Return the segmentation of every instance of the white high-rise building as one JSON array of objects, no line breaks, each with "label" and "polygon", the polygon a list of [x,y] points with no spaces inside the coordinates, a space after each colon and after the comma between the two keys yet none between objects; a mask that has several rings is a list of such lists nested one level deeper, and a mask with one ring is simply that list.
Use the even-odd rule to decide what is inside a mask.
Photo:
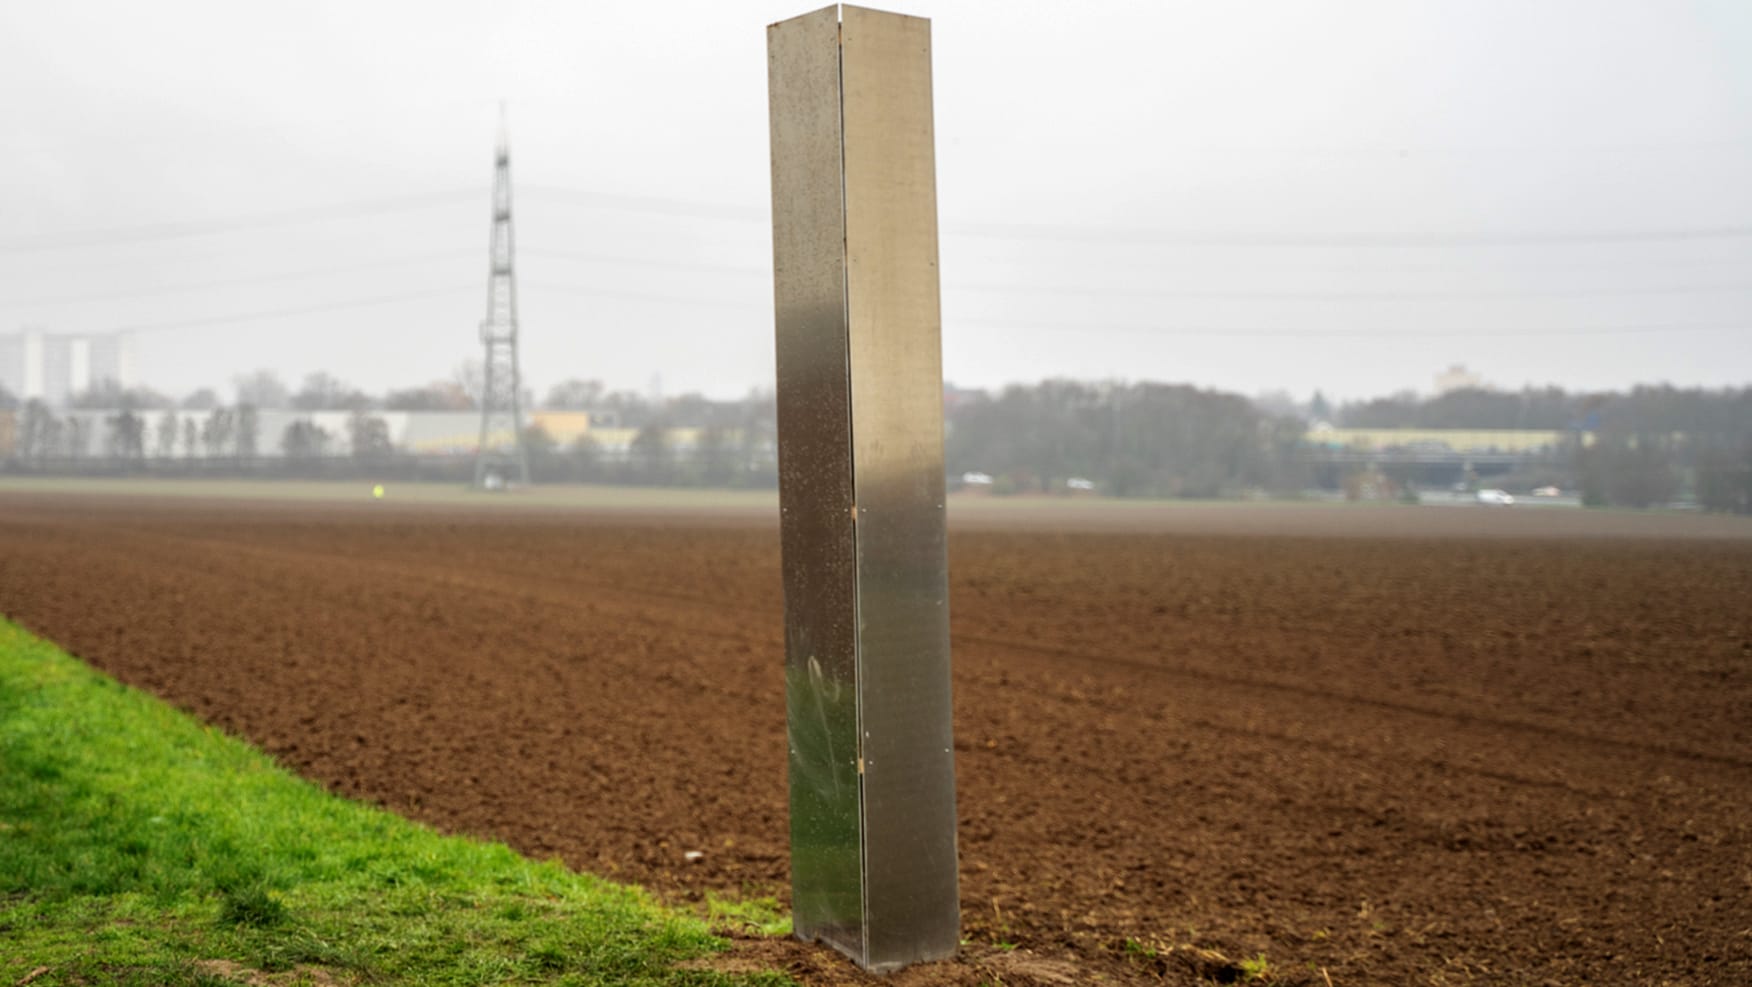
[{"label": "white high-rise building", "polygon": [[35,399],[56,407],[65,406],[76,395],[105,380],[112,380],[125,389],[137,384],[133,335],[126,332],[87,334],[51,334],[35,328],[0,336],[0,387],[22,401]]}]

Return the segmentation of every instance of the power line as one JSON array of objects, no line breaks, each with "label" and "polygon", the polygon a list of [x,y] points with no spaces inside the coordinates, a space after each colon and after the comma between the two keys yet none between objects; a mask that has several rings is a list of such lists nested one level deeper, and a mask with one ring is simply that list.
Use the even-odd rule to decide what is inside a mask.
[{"label": "power line", "polygon": [[[475,255],[477,250],[457,248],[377,261],[222,279],[101,292],[17,297],[0,299],[0,305],[20,306],[80,303],[165,295],[220,288],[291,281],[367,270],[411,265],[428,261]],[[606,265],[681,271],[692,271],[743,276],[769,274],[767,268],[641,258],[578,251],[526,248],[519,250],[519,255],[584,261]]]},{"label": "power line", "polygon": [[1644,324],[1617,326],[1504,328],[1486,327],[1434,330],[1380,329],[1303,329],[1285,327],[1123,326],[1056,323],[1036,323],[983,319],[944,319],[945,327],[965,326],[1062,332],[1143,334],[1166,336],[1221,336],[1239,338],[1294,338],[1314,341],[1330,338],[1401,338],[1408,339],[1466,337],[1543,337],[1752,331],[1752,321],[1692,324]]},{"label": "power line", "polygon": [[526,248],[519,251],[520,255],[584,261],[609,265],[739,275],[770,275],[770,267],[743,266],[629,257],[580,251],[533,248]]},{"label": "power line", "polygon": [[[1084,297],[1116,297],[1233,300],[1446,300],[1532,297],[1575,298],[1610,296],[1728,293],[1752,291],[1752,282],[1729,282],[1643,287],[1612,287],[1596,289],[1412,290],[1360,291],[1145,289],[1023,283],[964,282],[950,281],[943,284],[944,292],[1032,293]],[[533,249],[522,252],[539,256],[580,260],[605,264],[750,276],[770,276],[770,266],[745,266],[653,260],[574,251]],[[543,287],[575,293],[589,293],[575,288],[548,284]],[[703,305],[711,300],[694,298]],[[613,292],[598,292],[610,297]]]},{"label": "power line", "polygon": [[[1330,301],[1363,300],[1406,301],[1483,299],[1535,297],[1571,298],[1752,292],[1752,282],[1716,283],[1647,287],[1613,287],[1598,289],[1565,289],[1356,291],[1151,289],[1025,283],[951,282],[944,284],[943,291],[1092,297],[1254,301]],[[248,285],[278,283],[474,255],[473,249],[451,249],[380,261],[224,279],[103,292],[37,296],[0,299],[0,306],[22,306],[80,303],[166,295]],[[746,276],[768,276],[768,268],[614,256],[609,254],[534,248],[519,251],[525,256],[578,260],[603,265]],[[595,290],[550,283],[536,285],[547,290],[643,300],[671,300],[697,304],[747,304],[741,299],[661,296],[614,290]]]},{"label": "power line", "polygon": [[[70,334],[79,335],[131,332],[137,333],[169,331],[217,325],[234,325],[379,306],[480,290],[477,286],[456,286],[351,299],[315,305],[122,325]],[[765,308],[756,304],[715,299],[683,298],[662,294],[616,291],[600,291],[553,284],[527,285],[543,291],[666,303],[694,304],[713,307]]]},{"label": "power line", "polygon": [[[1060,323],[1029,323],[989,319],[943,319],[946,327],[959,325],[1051,331],[1139,333],[1172,336],[1236,336],[1254,338],[1440,338],[1470,336],[1503,337],[1576,336],[1737,331],[1752,328],[1752,322],[1688,324],[1643,324],[1620,326],[1504,328],[1498,327],[1443,330],[1368,329],[1360,330],[1329,330],[1283,327],[1253,327],[1247,328],[1108,326]],[[604,290],[540,282],[526,285],[539,291],[596,297],[750,310],[767,310],[771,305],[719,298],[681,297],[665,294]]]},{"label": "power line", "polygon": [[[1054,285],[951,282],[944,287],[947,293],[962,291],[1092,297],[1164,298],[1284,301],[1289,300],[1384,300],[1411,301],[1480,298],[1625,296],[1752,291],[1752,283],[1728,283],[1638,288],[1612,288],[1592,290],[1440,291],[1386,291],[1364,292],[1154,290]],[[21,305],[95,301],[168,294],[231,286],[296,280],[381,267],[401,266],[474,253],[470,250],[444,250],[369,263],[104,293],[0,300],[0,304]],[[674,305],[765,310],[769,304],[741,297],[684,295],[599,288],[551,282],[529,282],[527,287],[543,292]],[[201,318],[122,327],[132,331],[148,331],[339,310],[458,290],[445,288],[439,292],[414,292],[290,309],[255,312],[236,317]],[[765,274],[764,268],[621,257],[605,254],[536,248],[523,253],[590,261],[603,264],[746,275]],[[1159,330],[1171,334],[1302,335],[1306,329],[1169,329]],[[1665,326],[1617,328],[1529,330],[1524,334],[1539,335],[1661,331]],[[1088,326],[1044,323],[1022,325],[1000,320],[980,320],[963,324],[1083,331]],[[1404,336],[1402,329],[1338,333],[1342,335]],[[1492,334],[1497,330],[1455,330],[1434,335]],[[1153,332],[1149,327],[1105,327],[1116,332]]]},{"label": "power line", "polygon": [[[1126,326],[1032,322],[986,319],[944,319],[946,327],[966,326],[1091,334],[1112,333],[1172,336],[1219,336],[1237,338],[1295,338],[1311,340],[1343,338],[1549,337],[1673,333],[1728,332],[1752,330],[1752,322],[1564,327],[1479,327],[1433,330],[1383,329],[1319,329],[1284,327]],[[474,286],[455,286],[336,301],[323,304],[125,325],[108,328],[100,332],[154,332],[217,325],[233,325],[378,306],[479,290]],[[674,304],[765,310],[768,305],[734,300],[597,289],[547,283],[528,284],[537,291]]]},{"label": "power line", "polygon": [[1268,156],[1390,156],[1396,157],[1486,154],[1541,155],[1586,155],[1632,153],[1744,153],[1752,149],[1752,141],[1728,139],[1707,141],[1669,141],[1555,145],[1545,144],[1465,144],[1447,145],[1385,144],[1363,145],[1218,145],[1174,144],[1161,148],[1164,155],[1203,154],[1222,154]]},{"label": "power line", "polygon": [[1487,267],[1459,265],[1451,262],[1435,263],[1404,263],[1383,259],[1353,263],[1261,263],[1247,260],[1243,265],[1230,256],[1206,254],[1170,259],[1155,257],[1136,259],[1100,258],[1102,270],[1134,270],[1157,274],[1172,271],[1177,278],[1197,276],[1193,272],[1243,270],[1248,273],[1339,274],[1365,274],[1381,277],[1412,274],[1460,274],[1470,276],[1482,271],[1495,274],[1508,270],[1523,274],[1544,275],[1560,272],[1595,271],[1620,271],[1630,267],[1637,272],[1729,267],[1743,269],[1752,265],[1752,251],[1746,251],[1744,256],[1654,260],[1638,256],[1622,256],[1609,260],[1579,261],[1571,260],[1558,263],[1517,263],[1509,267],[1494,263]]},{"label": "power line", "polygon": [[946,234],[993,239],[1216,247],[1289,247],[1416,248],[1557,245],[1736,239],[1752,237],[1752,225],[1624,230],[1575,231],[1463,231],[1455,232],[1343,231],[1309,234],[1242,234],[1211,231],[1180,231],[1126,227],[1094,227],[1027,224],[983,224],[946,229]]},{"label": "power line", "polygon": [[481,198],[480,189],[472,188],[244,215],[227,219],[201,222],[151,224],[120,228],[66,232],[0,240],[0,253],[9,253],[137,243],[220,234],[356,218],[418,209],[459,200]]},{"label": "power line", "polygon": [[618,289],[600,289],[581,286],[539,282],[524,282],[524,286],[542,292],[550,292],[588,297],[700,306],[712,308],[732,308],[771,311],[771,302],[756,303],[743,299],[736,299],[693,296],[680,296],[664,293],[627,291]]},{"label": "power line", "polygon": [[[978,292],[1012,294],[1041,294],[1080,297],[1159,298],[1165,299],[1259,301],[1319,301],[1376,300],[1399,301],[1535,298],[1576,298],[1752,292],[1752,282],[1741,282],[1671,286],[1588,289],[1445,290],[1429,291],[1244,291],[1148,289],[965,282],[948,282],[943,285],[943,292]],[[649,300],[669,300],[700,304],[747,305],[742,299],[670,296],[584,288],[550,283],[536,283],[535,287],[567,293]],[[698,265],[718,273],[767,274],[764,269]],[[693,269],[695,265],[674,265],[682,269]],[[629,261],[604,260],[608,263],[636,263]],[[654,263],[642,266],[670,266]]]},{"label": "power line", "polygon": [[727,203],[660,196],[629,195],[538,184],[520,184],[517,192],[597,208],[605,208],[691,217],[743,221],[767,221],[770,216],[770,208]]},{"label": "power line", "polygon": [[[945,226],[944,235],[995,239],[1250,247],[1462,247],[1504,245],[1545,245],[1710,240],[1752,238],[1752,225],[1734,225],[1581,231],[1338,231],[1304,234],[1282,234],[1039,224],[988,224]],[[658,196],[632,196],[547,185],[519,186],[521,190],[590,206],[708,218],[757,221],[769,218],[769,209],[745,205]]]},{"label": "power line", "polygon": [[[352,299],[316,305],[123,325],[77,334],[81,335],[127,332],[155,332],[215,325],[228,325],[275,320],[297,316],[358,309],[478,290],[478,286],[457,286]],[[535,283],[524,285],[542,291],[673,304],[678,303],[717,307],[734,307],[750,309],[762,309],[768,307],[746,302],[721,299],[676,297],[672,295],[580,288],[574,286]]]},{"label": "power line", "polygon": [[157,296],[245,285],[284,282],[368,270],[402,266],[453,257],[474,256],[479,250],[454,249],[413,255],[396,259],[234,278],[95,293],[86,293],[0,299],[0,305],[23,306],[107,301],[138,297]]},{"label": "power line", "polygon": [[338,302],[303,307],[267,310],[118,326],[100,332],[151,332],[217,325],[227,325],[274,320],[305,315],[364,308],[480,290],[478,286],[469,285],[352,299]]},{"label": "power line", "polygon": [[[1440,289],[1429,291],[1311,291],[1164,289],[1146,289],[1065,285],[1043,285],[1031,282],[1005,283],[948,281],[943,284],[943,291],[1056,294],[1074,296],[1113,297],[1259,300],[1395,300],[1539,297],[1580,297],[1720,293],[1752,291],[1752,282],[1712,283],[1643,287],[1613,287],[1601,289],[1515,289],[1493,290]],[[586,261],[603,264],[745,276],[771,277],[771,266],[745,266],[620,257],[605,254],[536,248],[520,251],[526,255]],[[1736,262],[1704,262],[1718,266]]]},{"label": "power line", "polygon": [[[1459,231],[1455,232],[1343,231],[1302,234],[1282,234],[1038,224],[987,224],[945,227],[946,236],[1007,240],[1235,247],[1293,247],[1414,248],[1710,241],[1752,238],[1752,225],[1577,231]],[[450,202],[478,199],[478,188],[461,189],[253,214],[204,222],[151,224],[131,227],[46,234],[0,240],[0,254],[136,243],[222,234],[407,211]],[[765,221],[770,214],[766,207],[661,196],[629,195],[536,184],[519,186],[519,192],[587,206],[658,214],[747,222]]]},{"label": "power line", "polygon": [[1310,291],[1163,289],[1159,290],[1022,284],[968,283],[949,282],[943,290],[1004,293],[1026,293],[1084,297],[1158,298],[1167,299],[1262,301],[1384,300],[1389,301],[1451,300],[1537,297],[1574,298],[1613,296],[1724,293],[1752,291],[1752,282],[1744,282],[1654,287],[1617,287],[1581,290],[1576,289],[1452,290],[1418,291]]},{"label": "power line", "polygon": [[[113,300],[257,283],[267,283],[472,255],[472,249],[454,249],[351,265],[87,294],[83,293],[19,297],[0,299],[0,305],[26,306]],[[1032,282],[1013,285],[950,281],[944,285],[946,291],[1030,292],[1073,295],[1109,295],[1127,297],[1223,297],[1326,298],[1346,295],[1339,292],[1310,292],[1305,295],[1275,292],[1215,292],[1040,285]],[[522,255],[631,267],[755,277],[770,277],[770,265],[734,265],[621,256],[608,253],[538,248],[520,249]],[[1667,270],[1690,270],[1702,267],[1745,266],[1746,261],[1717,259],[1685,262],[1635,262],[1638,271]],[[1742,286],[1722,284],[1639,289],[1606,289],[1598,294],[1658,294],[1742,290]],[[1124,265],[1150,276],[1189,279],[1203,275],[1188,272],[1189,266],[1153,262]],[[1278,266],[1267,270],[1301,274],[1365,272],[1371,268],[1357,265]],[[1628,262],[1613,264],[1538,265],[1536,269],[1516,267],[1517,272],[1538,274],[1566,270],[1611,270]],[[1404,273],[1455,273],[1453,265],[1395,265],[1376,276],[1387,277]],[[1534,290],[1523,292],[1482,292],[1485,297],[1525,294],[1531,296],[1586,296],[1596,291]],[[1405,297],[1465,297],[1466,292],[1404,292]],[[97,269],[140,265],[137,258],[101,266]],[[1353,297],[1374,297],[1381,293],[1360,292]],[[1256,273],[1263,269],[1250,263],[1247,273]]]}]

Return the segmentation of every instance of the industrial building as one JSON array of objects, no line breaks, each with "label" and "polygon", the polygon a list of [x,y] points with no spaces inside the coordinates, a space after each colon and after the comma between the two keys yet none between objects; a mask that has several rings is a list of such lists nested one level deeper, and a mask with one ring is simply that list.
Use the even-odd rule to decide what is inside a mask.
[{"label": "industrial building", "polygon": [[0,387],[21,401],[39,400],[52,407],[64,407],[75,396],[108,379],[125,388],[137,384],[133,333],[128,332],[57,334],[33,328],[10,334],[0,334]]}]

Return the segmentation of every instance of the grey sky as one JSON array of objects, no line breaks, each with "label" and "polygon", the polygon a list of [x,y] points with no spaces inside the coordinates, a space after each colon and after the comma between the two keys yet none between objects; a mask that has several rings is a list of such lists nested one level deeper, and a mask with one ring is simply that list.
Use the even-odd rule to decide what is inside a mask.
[{"label": "grey sky", "polygon": [[[1183,381],[1251,393],[1274,388],[1350,397],[1429,387],[1433,373],[1460,362],[1502,386],[1744,385],[1752,372],[1752,4],[1656,2],[1003,3],[919,1],[892,8],[933,18],[946,377],[972,387],[1059,375]],[[525,376],[538,391],[566,376],[596,377],[615,387],[732,396],[772,381],[764,26],[813,3],[76,2],[0,5],[0,330],[91,331],[137,325],[145,382],[176,394],[266,366],[292,380],[323,368],[372,391],[442,378],[479,350],[496,105],[510,103]]]}]

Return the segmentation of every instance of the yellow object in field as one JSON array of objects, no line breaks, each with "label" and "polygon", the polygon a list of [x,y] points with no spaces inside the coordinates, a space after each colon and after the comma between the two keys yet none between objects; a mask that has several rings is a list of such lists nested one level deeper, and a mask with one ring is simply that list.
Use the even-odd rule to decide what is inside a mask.
[{"label": "yellow object in field", "polygon": [[385,495],[385,491],[383,485],[377,484],[372,487],[372,498],[381,500]]}]

